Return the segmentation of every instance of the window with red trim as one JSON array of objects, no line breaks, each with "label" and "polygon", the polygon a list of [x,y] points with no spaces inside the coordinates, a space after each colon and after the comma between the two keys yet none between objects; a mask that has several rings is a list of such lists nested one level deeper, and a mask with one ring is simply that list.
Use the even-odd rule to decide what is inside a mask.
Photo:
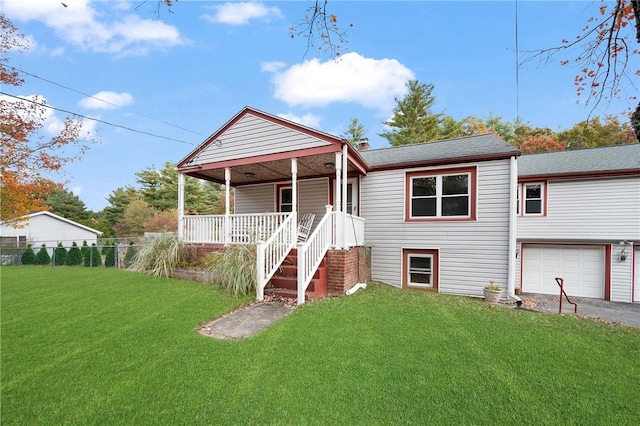
[{"label": "window with red trim", "polygon": [[445,219],[475,219],[475,190],[476,168],[465,168],[463,169],[451,169],[434,172],[412,172],[406,174],[406,200],[405,219],[409,221],[414,220]]}]

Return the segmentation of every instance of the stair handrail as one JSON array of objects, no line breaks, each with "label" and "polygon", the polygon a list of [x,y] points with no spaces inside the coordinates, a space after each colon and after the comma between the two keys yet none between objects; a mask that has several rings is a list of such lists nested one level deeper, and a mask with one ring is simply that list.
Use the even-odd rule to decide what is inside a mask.
[{"label": "stair handrail", "polygon": [[257,270],[256,299],[259,301],[264,299],[264,289],[271,278],[283,262],[291,250],[295,245],[297,237],[296,225],[295,215],[292,211],[274,232],[266,241],[257,241],[256,246],[256,258]]},{"label": "stair handrail", "polygon": [[315,273],[319,267],[325,255],[332,243],[332,233],[333,229],[332,216],[332,205],[326,205],[326,212],[306,242],[299,243],[297,247],[297,304],[300,305],[304,303],[305,299],[305,293]]},{"label": "stair handrail", "polygon": [[577,312],[578,305],[570,300],[567,294],[564,290],[564,282],[563,278],[557,277],[554,279],[559,286],[560,288],[559,312],[560,313],[562,313],[562,306],[563,294],[567,300],[570,304],[574,305],[574,313],[578,313]]}]

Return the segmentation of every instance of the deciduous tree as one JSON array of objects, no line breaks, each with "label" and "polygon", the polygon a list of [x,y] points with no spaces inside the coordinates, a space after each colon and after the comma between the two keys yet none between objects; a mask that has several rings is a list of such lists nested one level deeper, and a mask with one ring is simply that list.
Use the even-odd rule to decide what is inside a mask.
[{"label": "deciduous tree", "polygon": [[[65,164],[79,159],[88,147],[81,138],[81,122],[67,118],[60,133],[50,139],[41,133],[47,114],[46,101],[40,97],[24,98],[5,96],[0,99],[0,195],[2,199],[0,206],[0,219],[4,221],[18,221],[27,214],[33,211],[43,210],[43,196],[56,186],[45,174],[60,172]],[[24,37],[4,15],[0,13],[0,80],[3,85],[20,86],[23,82],[15,70],[9,66],[8,52],[12,50],[26,50],[27,44]]]}]

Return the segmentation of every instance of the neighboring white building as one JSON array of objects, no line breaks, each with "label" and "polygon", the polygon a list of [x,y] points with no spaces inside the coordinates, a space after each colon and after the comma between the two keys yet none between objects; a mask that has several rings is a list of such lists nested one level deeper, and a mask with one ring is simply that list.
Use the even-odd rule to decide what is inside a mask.
[{"label": "neighboring white building", "polygon": [[80,247],[85,240],[90,245],[97,242],[98,237],[102,232],[70,220],[47,211],[33,213],[28,215],[28,220],[19,222],[21,227],[14,227],[11,222],[6,222],[0,223],[0,236],[6,248],[10,239],[15,238],[16,246],[24,247],[27,244],[32,244],[35,249],[39,248],[42,244],[46,244],[47,248],[52,249],[56,247],[58,242],[62,242],[65,247],[70,247],[74,241]]},{"label": "neighboring white building", "polygon": [[555,277],[563,278],[566,292],[571,296],[589,297],[622,302],[640,302],[640,144],[526,155],[519,157],[518,220],[517,236],[519,248],[517,286],[525,293],[560,294]]}]

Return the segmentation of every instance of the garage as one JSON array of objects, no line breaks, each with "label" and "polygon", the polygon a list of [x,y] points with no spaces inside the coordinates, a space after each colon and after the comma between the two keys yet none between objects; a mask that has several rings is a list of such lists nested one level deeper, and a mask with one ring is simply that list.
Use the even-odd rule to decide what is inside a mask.
[{"label": "garage", "polygon": [[522,254],[522,292],[527,293],[559,294],[559,288],[555,280],[556,276],[564,279],[564,286],[566,293],[570,296],[598,298],[605,298],[605,252],[604,247],[586,246],[565,246],[523,245]]}]

